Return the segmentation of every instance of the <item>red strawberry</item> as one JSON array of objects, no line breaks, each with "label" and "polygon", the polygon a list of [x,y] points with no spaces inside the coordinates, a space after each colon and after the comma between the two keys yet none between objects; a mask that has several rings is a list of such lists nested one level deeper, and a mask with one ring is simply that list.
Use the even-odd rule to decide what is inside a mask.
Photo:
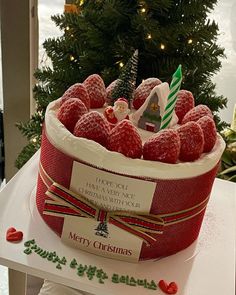
[{"label": "red strawberry", "polygon": [[132,158],[141,158],[142,154],[142,143],[141,138],[136,128],[129,120],[125,119],[121,121],[111,130],[111,131],[109,135],[108,144],[108,149],[111,151],[115,151],[121,153],[127,157]]},{"label": "red strawberry", "polygon": [[159,79],[155,78],[149,78],[145,80],[136,88],[136,89],[134,92],[133,106],[135,109],[139,109],[145,101],[146,99],[149,95],[152,89],[156,86],[162,83]]},{"label": "red strawberry", "polygon": [[177,131],[172,129],[165,129],[150,137],[145,143],[143,147],[143,157],[145,160],[158,161],[166,163],[171,163],[173,164],[177,162],[179,156],[180,150],[180,140],[179,135]]},{"label": "red strawberry", "polygon": [[103,115],[95,111],[86,114],[81,117],[76,124],[75,128],[74,129],[74,135],[78,137],[81,137],[96,141],[98,143],[105,147],[107,146],[107,142],[110,129],[109,123],[108,122]]},{"label": "red strawberry", "polygon": [[181,124],[182,120],[186,113],[192,109],[195,105],[194,98],[191,92],[186,90],[180,90],[178,93],[175,108],[175,112],[179,119],[179,122],[177,123]]},{"label": "red strawberry", "polygon": [[188,122],[177,129],[178,132],[180,137],[180,143],[181,143],[179,159],[182,161],[193,161],[199,158],[201,155],[203,151],[204,143],[204,136],[201,127],[195,122]]},{"label": "red strawberry", "polygon": [[90,98],[90,107],[93,108],[99,108],[103,107],[104,104],[106,99],[106,90],[105,85],[102,79],[99,75],[95,74],[93,74],[86,78],[86,79],[83,83],[86,88]]},{"label": "red strawberry", "polygon": [[199,105],[188,111],[188,112],[184,117],[182,121],[182,124],[184,124],[191,121],[196,121],[202,117],[204,116],[208,116],[212,118],[213,118],[213,116],[211,110],[205,105]]},{"label": "red strawberry", "polygon": [[118,79],[114,80],[106,89],[106,102],[109,103],[110,103],[111,99],[111,95],[113,90],[114,90],[115,87],[117,82],[118,82]]},{"label": "red strawberry", "polygon": [[85,86],[84,85],[80,83],[76,83],[69,88],[67,90],[63,95],[61,100],[61,104],[62,104],[69,98],[78,98],[84,103],[88,110],[89,110],[90,106],[90,99],[87,91]]},{"label": "red strawberry", "polygon": [[204,148],[203,152],[210,152],[214,146],[216,141],[217,136],[217,132],[214,120],[208,116],[203,116],[205,117],[200,118],[197,122],[200,126],[203,132],[204,138]]},{"label": "red strawberry", "polygon": [[76,98],[68,98],[61,106],[59,109],[57,116],[57,117],[64,126],[71,132],[73,132],[75,125],[77,122],[81,117],[83,115],[86,113],[87,113],[87,109],[84,104],[80,99]]}]

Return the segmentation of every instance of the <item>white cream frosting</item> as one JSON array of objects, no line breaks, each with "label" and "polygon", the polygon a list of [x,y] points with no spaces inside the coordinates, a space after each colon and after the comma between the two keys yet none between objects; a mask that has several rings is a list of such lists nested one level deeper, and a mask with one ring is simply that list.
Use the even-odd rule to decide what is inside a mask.
[{"label": "white cream frosting", "polygon": [[[193,162],[183,162],[175,164],[168,164],[159,162],[149,161],[141,159],[134,159],[128,158],[119,153],[109,151],[99,144],[91,140],[76,137],[68,131],[65,127],[57,118],[57,111],[60,105],[60,99],[52,102],[48,105],[45,117],[45,121],[47,136],[50,142],[58,149],[66,154],[100,168],[114,172],[132,176],[165,179],[178,179],[194,177],[205,173],[211,170],[218,163],[225,148],[225,143],[219,134],[214,147],[210,153],[204,154],[197,160]],[[143,140],[153,134],[153,133],[138,129]]]}]

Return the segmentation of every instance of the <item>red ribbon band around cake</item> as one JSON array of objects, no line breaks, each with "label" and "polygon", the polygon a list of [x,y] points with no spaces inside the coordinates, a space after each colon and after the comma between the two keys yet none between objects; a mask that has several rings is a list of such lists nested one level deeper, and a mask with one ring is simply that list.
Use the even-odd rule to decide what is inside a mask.
[{"label": "red ribbon band around cake", "polygon": [[209,196],[202,202],[190,208],[176,212],[171,213],[154,215],[152,214],[143,214],[139,212],[113,211],[108,212],[99,208],[82,196],[69,190],[53,181],[43,168],[40,162],[39,169],[39,173],[42,180],[48,189],[46,194],[51,198],[45,201],[44,209],[43,213],[47,215],[63,217],[67,215],[72,216],[91,218],[101,222],[107,222],[129,232],[142,239],[146,243],[150,245],[156,242],[158,239],[151,234],[162,234],[165,226],[185,221],[201,213],[206,208],[209,198]]}]

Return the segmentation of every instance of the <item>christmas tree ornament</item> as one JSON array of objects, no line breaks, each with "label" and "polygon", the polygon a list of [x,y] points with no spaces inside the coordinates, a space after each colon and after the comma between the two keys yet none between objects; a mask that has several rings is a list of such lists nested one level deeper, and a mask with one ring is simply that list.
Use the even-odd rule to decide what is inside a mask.
[{"label": "christmas tree ornament", "polygon": [[[160,130],[161,122],[165,109],[167,103],[167,99],[170,92],[168,83],[164,82],[153,88],[150,94],[144,103],[136,112],[132,114],[131,119],[138,127],[148,131],[157,132]],[[173,126],[177,124],[178,120],[177,116],[173,113],[172,119],[169,126]]]},{"label": "christmas tree ornament", "polygon": [[108,106],[104,111],[104,115],[108,121],[108,122],[112,124],[116,124],[121,121],[125,119],[129,119],[129,116],[130,110],[128,107],[128,103],[127,99],[123,98],[118,98],[120,99],[116,100],[113,107],[112,106]]},{"label": "christmas tree ornament", "polygon": [[64,12],[67,13],[78,13],[79,11],[77,5],[73,4],[64,4]]},{"label": "christmas tree ornament", "polygon": [[171,121],[173,116],[175,113],[175,106],[177,98],[177,95],[180,89],[182,78],[182,73],[181,66],[180,64],[176,71],[173,75],[170,87],[170,92],[168,96],[167,105],[166,105],[164,114],[161,121],[161,125],[160,129],[164,129],[169,127]]},{"label": "christmas tree ornament", "polygon": [[114,105],[114,103],[118,98],[123,97],[128,100],[129,104],[129,106],[131,106],[131,102],[135,88],[136,82],[137,73],[138,61],[138,50],[134,50],[136,51],[134,53],[127,63],[122,69],[121,73],[118,78],[118,81],[111,94],[111,104]]}]

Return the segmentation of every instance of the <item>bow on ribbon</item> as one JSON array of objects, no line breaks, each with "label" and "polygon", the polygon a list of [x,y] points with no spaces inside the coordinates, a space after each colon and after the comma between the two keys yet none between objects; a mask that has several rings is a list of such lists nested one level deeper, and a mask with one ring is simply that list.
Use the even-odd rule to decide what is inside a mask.
[{"label": "bow on ribbon", "polygon": [[143,214],[138,212],[116,211],[112,211],[108,212],[100,208],[82,196],[69,190],[53,181],[48,175],[40,163],[39,173],[41,178],[48,189],[46,193],[50,198],[45,201],[44,209],[43,213],[47,215],[63,217],[67,215],[90,218],[95,219],[100,222],[107,222],[129,232],[142,239],[146,244],[151,245],[157,241],[157,234],[162,234],[165,226],[181,222],[189,219],[201,213],[206,207],[209,197],[208,197],[202,202],[193,207],[177,212],[157,215],[149,214]]}]

